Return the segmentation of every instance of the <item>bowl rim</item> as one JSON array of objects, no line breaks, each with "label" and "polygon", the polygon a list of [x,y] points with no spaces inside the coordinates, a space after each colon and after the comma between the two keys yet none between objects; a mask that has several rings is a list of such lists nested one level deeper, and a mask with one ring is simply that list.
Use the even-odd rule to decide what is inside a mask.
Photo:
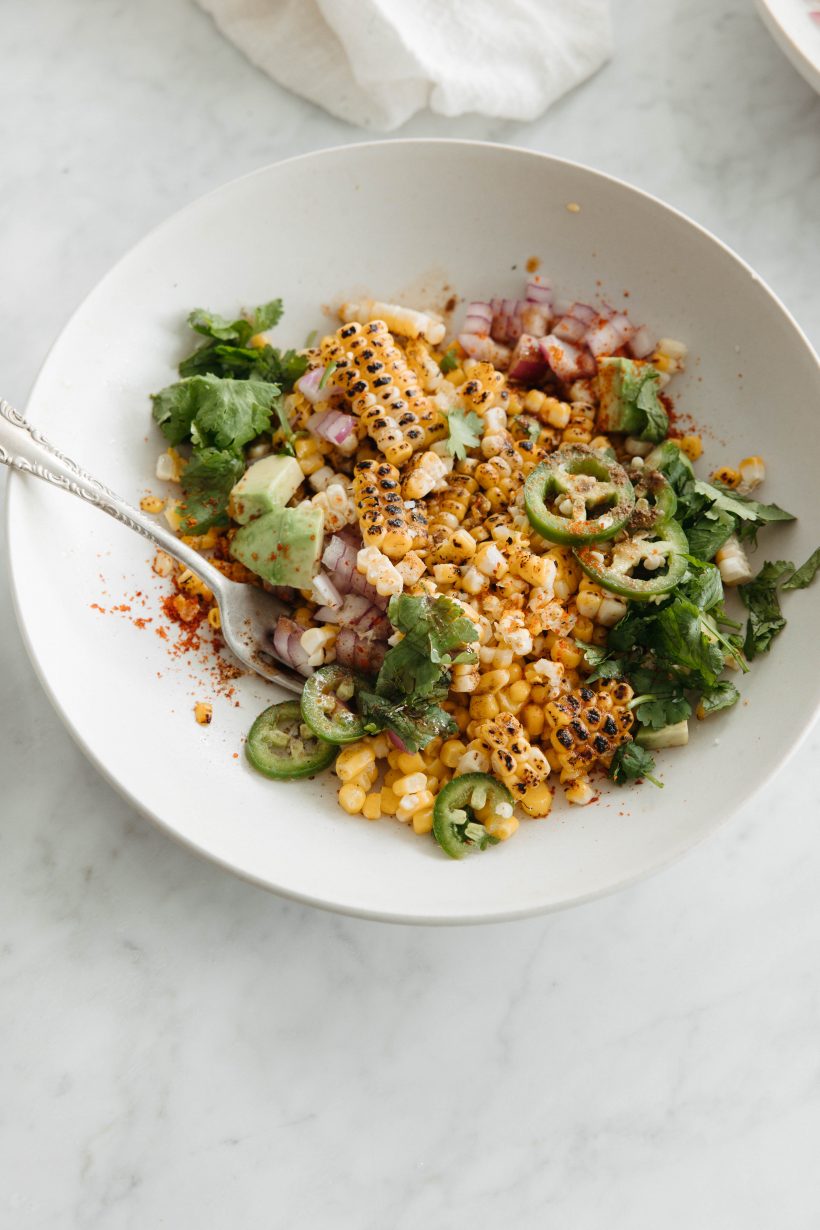
[{"label": "bowl rim", "polygon": [[[796,739],[780,762],[752,785],[738,793],[734,801],[712,828],[684,847],[675,850],[614,883],[568,899],[481,914],[425,915],[355,906],[325,898],[272,882],[236,865],[175,829],[169,822],[138,799],[127,786],[120,782],[79,732],[54,693],[28,631],[23,612],[12,527],[14,491],[22,490],[23,477],[12,468],[5,497],[5,538],[12,605],[21,638],[35,674],[64,727],[99,773],[132,807],[180,845],[252,885],[290,900],[338,914],[378,922],[428,926],[475,925],[522,920],[593,902],[634,885],[681,860],[725,825],[781,772],[804,743],[820,714],[820,696],[806,718]],[[768,284],[732,247],[680,210],[630,182],[577,161],[519,145],[445,137],[407,137],[347,143],[324,147],[271,162],[227,181],[195,197],[159,221],[128,247],[83,296],[65,319],[43,357],[24,403],[26,408],[34,398],[59,340],[98,289],[117,273],[121,266],[163,231],[210,200],[244,182],[269,173],[274,168],[364,149],[383,149],[391,145],[467,147],[523,155],[570,168],[634,194],[681,221],[719,247],[757,284],[786,320],[820,372],[820,356],[791,312]]]}]

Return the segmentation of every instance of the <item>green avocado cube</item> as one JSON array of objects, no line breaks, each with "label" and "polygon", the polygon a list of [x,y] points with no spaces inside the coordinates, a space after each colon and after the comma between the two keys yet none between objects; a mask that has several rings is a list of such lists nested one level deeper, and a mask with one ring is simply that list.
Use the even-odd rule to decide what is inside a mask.
[{"label": "green avocado cube", "polygon": [[669,425],[668,416],[658,396],[659,372],[649,364],[621,357],[607,357],[599,360],[597,384],[599,399],[598,428],[602,433],[615,432],[654,442],[661,442],[667,434]]},{"label": "green avocado cube", "polygon": [[305,477],[298,462],[294,457],[283,455],[270,455],[252,464],[232,489],[229,501],[229,515],[240,524],[244,524],[278,507],[283,507],[294,494]]},{"label": "green avocado cube", "polygon": [[285,585],[302,589],[309,588],[322,550],[324,518],[322,509],[310,505],[294,508],[276,507],[250,521],[237,532],[231,544],[231,552],[234,558],[272,585]]}]

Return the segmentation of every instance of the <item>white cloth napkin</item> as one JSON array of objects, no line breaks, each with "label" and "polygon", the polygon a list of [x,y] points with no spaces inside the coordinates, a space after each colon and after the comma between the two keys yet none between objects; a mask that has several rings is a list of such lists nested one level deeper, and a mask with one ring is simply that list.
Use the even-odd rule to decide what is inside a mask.
[{"label": "white cloth napkin", "polygon": [[445,116],[474,112],[523,122],[537,117],[561,95],[596,71],[611,54],[610,0],[199,0],[226,36],[276,81],[351,123],[372,129],[393,130],[425,106]]}]

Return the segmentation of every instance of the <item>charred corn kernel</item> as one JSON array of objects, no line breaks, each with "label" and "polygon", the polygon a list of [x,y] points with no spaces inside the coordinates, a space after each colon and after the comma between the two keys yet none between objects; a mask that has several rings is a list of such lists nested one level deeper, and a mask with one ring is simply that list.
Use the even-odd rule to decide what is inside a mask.
[{"label": "charred corn kernel", "polygon": [[508,697],[516,712],[525,705],[529,699],[531,692],[531,685],[527,682],[523,680],[519,680],[510,684],[506,691]]},{"label": "charred corn kernel", "polygon": [[177,585],[187,594],[194,596],[200,597],[207,601],[213,600],[213,594],[209,587],[196,576],[190,568],[184,568],[177,577]]},{"label": "charred corn kernel", "polygon": [[520,719],[527,735],[531,741],[539,738],[543,732],[545,719],[542,705],[535,703],[527,703],[523,708],[520,714]]},{"label": "charred corn kernel", "polygon": [[422,394],[413,371],[382,320],[376,320],[363,325],[352,321],[322,342],[321,355],[324,362],[335,362],[334,384],[344,389],[354,411],[379,449],[392,464],[401,465],[417,450],[426,444],[447,434],[445,420],[434,404]]},{"label": "charred corn kernel", "polygon": [[745,493],[750,492],[755,489],[766,479],[766,468],[763,459],[757,455],[742,459],[738,467],[741,478],[740,488]]},{"label": "charred corn kernel", "polygon": [[323,489],[318,491],[300,506],[320,508],[324,515],[324,530],[331,533],[342,530],[345,526],[355,524],[357,517],[356,506],[343,480],[338,480],[334,475],[334,480]]},{"label": "charred corn kernel", "polygon": [[452,668],[451,691],[464,694],[474,692],[479,684],[480,676],[478,664],[470,663],[460,663]]},{"label": "charred corn kernel", "polygon": [[569,404],[552,397],[547,397],[538,411],[539,417],[551,427],[561,430],[566,429],[570,423],[571,413],[571,408]]},{"label": "charred corn kernel", "polygon": [[464,565],[476,555],[476,543],[473,534],[462,528],[453,531],[449,531],[441,541],[436,542],[431,552],[431,558],[438,563],[453,563],[457,565]]},{"label": "charred corn kernel", "polygon": [[545,781],[526,790],[518,800],[522,808],[530,817],[539,818],[547,816],[551,809],[554,795],[552,790]]},{"label": "charred corn kernel", "polygon": [[398,754],[397,767],[405,774],[412,774],[423,770],[425,765],[423,756],[419,753],[411,753],[406,752]]},{"label": "charred corn kernel", "polygon": [[142,498],[140,502],[140,509],[144,512],[151,514],[157,514],[163,511],[166,501],[160,497],[151,495]]},{"label": "charred corn kernel", "polygon": [[728,466],[720,466],[711,475],[712,479],[731,489],[735,489],[740,485],[741,479],[741,475],[738,470]]},{"label": "charred corn kernel", "polygon": [[595,793],[589,782],[585,778],[580,778],[568,785],[565,789],[565,796],[570,803],[579,806],[584,806],[591,802],[595,797]]},{"label": "charred corn kernel", "polygon": [[476,692],[480,694],[487,693],[493,693],[501,688],[506,687],[510,679],[510,675],[509,670],[501,668],[486,672],[482,675],[476,688]]},{"label": "charred corn kernel", "polygon": [[365,548],[377,547],[393,560],[402,558],[414,546],[414,538],[400,492],[400,477],[397,469],[387,462],[361,461],[355,466],[353,483],[355,504]]},{"label": "charred corn kernel", "polygon": [[368,794],[365,799],[362,809],[362,814],[369,820],[376,820],[380,819],[382,814],[381,803],[381,794],[377,792]]},{"label": "charred corn kernel", "polygon": [[492,694],[481,694],[483,695],[473,696],[470,701],[469,712],[472,719],[481,721],[497,717],[500,712],[500,708],[497,698]]},{"label": "charred corn kernel", "polygon": [[461,576],[460,586],[464,592],[474,596],[479,594],[488,585],[488,578],[474,566],[471,565],[465,569]]},{"label": "charred corn kernel", "polygon": [[390,787],[385,784],[380,792],[380,806],[383,813],[391,816],[395,815],[398,807],[398,798]]},{"label": "charred corn kernel", "polygon": [[460,739],[451,739],[444,742],[441,749],[440,756],[442,762],[447,768],[454,769],[466,750],[465,744]]},{"label": "charred corn kernel", "polygon": [[433,314],[375,300],[366,299],[357,301],[347,302],[339,308],[339,316],[344,322],[384,323],[387,329],[394,333],[411,339],[422,338],[434,345],[438,345],[445,337],[445,326],[443,321]]},{"label": "charred corn kernel", "polygon": [[461,572],[458,566],[452,563],[444,563],[442,564],[434,564],[432,569],[433,577],[438,586],[451,586],[460,581],[461,576]]},{"label": "charred corn kernel", "polygon": [[571,780],[585,773],[597,763],[608,766],[617,747],[629,740],[634,718],[627,705],[633,694],[630,685],[609,683],[596,688],[582,687],[550,701],[544,708],[545,731],[562,773],[562,780]]},{"label": "charred corn kernel", "polygon": [[472,741],[460,758],[456,766],[455,772],[456,776],[474,772],[488,772],[490,768],[490,757],[488,752],[479,741]]},{"label": "charred corn kernel", "polygon": [[213,708],[211,704],[207,702],[197,702],[194,707],[195,720],[199,724],[206,725],[211,723],[213,714]]},{"label": "charred corn kernel", "polygon": [[410,588],[416,585],[421,578],[426,568],[425,562],[416,552],[411,550],[395,566],[402,580],[404,588]]},{"label": "charred corn kernel", "polygon": [[577,617],[574,627],[574,636],[581,641],[588,642],[594,633],[594,626],[592,620],[584,617]]},{"label": "charred corn kernel", "polygon": [[507,399],[504,376],[490,362],[480,361],[471,365],[468,374],[468,380],[460,386],[460,398],[466,409],[474,411],[483,417],[488,409],[495,406],[504,405]]},{"label": "charred corn kernel", "polygon": [[703,452],[703,447],[701,435],[691,434],[678,438],[677,443],[679,448],[691,461],[697,461],[701,456]]},{"label": "charred corn kernel", "polygon": [[452,466],[452,459],[449,463],[446,459],[431,451],[425,451],[414,456],[407,465],[403,476],[402,491],[404,498],[410,500],[421,499],[438,487],[443,486],[445,478]]},{"label": "charred corn kernel", "polygon": [[392,785],[394,792],[400,798],[409,794],[414,794],[426,789],[426,776],[422,770],[401,774],[400,777]]},{"label": "charred corn kernel", "polygon": [[376,759],[373,747],[361,742],[350,744],[340,752],[335,763],[335,771],[338,777],[344,782],[350,781],[360,773],[374,764]]},{"label": "charred corn kernel", "polygon": [[525,624],[525,617],[521,611],[512,611],[503,615],[496,625],[496,631],[499,639],[517,655],[523,656],[531,652],[533,644],[532,636]]},{"label": "charred corn kernel", "polygon": [[221,617],[218,607],[214,606],[208,611],[207,621],[209,625],[214,631],[218,631],[221,627]]},{"label": "charred corn kernel", "polygon": [[542,751],[530,743],[520,722],[510,712],[502,712],[496,719],[479,722],[477,738],[489,753],[491,769],[508,787],[518,799],[530,788],[540,782],[549,775],[550,767]]},{"label": "charred corn kernel", "polygon": [[341,786],[338,795],[338,801],[343,810],[349,814],[353,815],[361,813],[366,797],[366,791],[359,786],[352,783],[346,783]]},{"label": "charred corn kernel", "polygon": [[154,573],[162,577],[170,576],[174,572],[176,567],[176,563],[172,557],[162,550],[158,550],[156,553],[152,562],[152,569]]},{"label": "charred corn kernel", "polygon": [[582,651],[571,641],[563,637],[558,637],[551,648],[550,655],[553,661],[558,662],[566,668],[572,669],[578,667],[582,659]]},{"label": "charred corn kernel", "polygon": [[475,553],[474,564],[475,568],[486,577],[497,580],[504,576],[508,569],[508,565],[496,544],[492,541],[480,545]]},{"label": "charred corn kernel", "polygon": [[545,555],[554,561],[556,568],[554,584],[554,597],[565,602],[578,590],[583,574],[573,555],[570,548],[562,547],[551,548]]},{"label": "charred corn kernel", "polygon": [[181,540],[188,545],[198,551],[202,551],[209,550],[216,547],[219,537],[216,528],[213,527],[201,535],[181,535]]}]

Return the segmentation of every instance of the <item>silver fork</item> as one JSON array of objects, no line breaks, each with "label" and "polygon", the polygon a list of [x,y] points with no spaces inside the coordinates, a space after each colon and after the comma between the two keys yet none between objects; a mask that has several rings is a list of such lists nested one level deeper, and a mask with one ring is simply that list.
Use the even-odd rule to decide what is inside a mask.
[{"label": "silver fork", "polygon": [[222,637],[235,656],[245,665],[268,680],[296,693],[301,693],[305,679],[275,660],[273,633],[278,617],[290,613],[283,603],[260,588],[231,581],[198,553],[162,526],[152,521],[78,466],[56,448],[10,404],[0,398],[0,462],[24,473],[29,473],[81,498],[141,535],[189,568],[213,591],[220,612]]}]

